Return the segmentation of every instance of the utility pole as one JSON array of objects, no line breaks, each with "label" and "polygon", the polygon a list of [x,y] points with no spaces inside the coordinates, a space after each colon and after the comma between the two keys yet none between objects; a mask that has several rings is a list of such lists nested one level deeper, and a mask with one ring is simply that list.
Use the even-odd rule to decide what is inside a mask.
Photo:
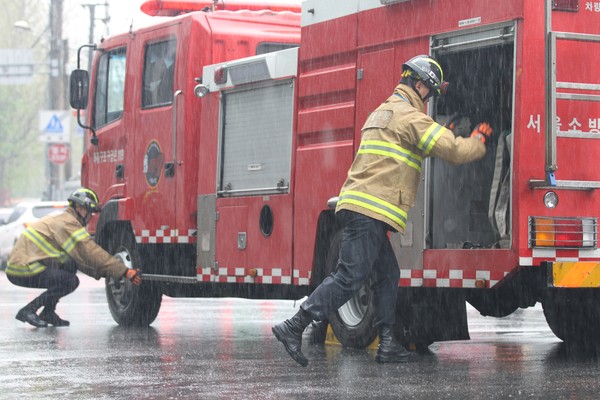
[{"label": "utility pole", "polygon": [[[49,16],[50,38],[49,66],[50,72],[49,78],[48,103],[50,110],[64,110],[66,106],[65,73],[64,69],[67,52],[62,37],[63,13],[63,0],[51,0]],[[61,171],[64,175],[64,167],[61,165],[54,165],[48,158],[46,162],[46,167],[49,186],[47,190],[46,197],[51,200],[56,200],[58,190],[61,183]],[[48,143],[46,147],[46,155],[51,145],[52,144]]]},{"label": "utility pole", "polygon": [[[107,31],[107,25],[110,20],[109,11],[109,4],[107,0],[103,3],[93,3],[83,4],[80,6],[89,8],[89,33],[88,44],[95,44],[94,34],[95,30],[96,12],[96,7],[100,6],[104,6],[104,18],[99,18],[104,24]],[[90,48],[88,52],[88,62],[87,71],[91,74],[94,49]],[[82,151],[85,152],[86,148],[86,140],[84,139],[82,143],[83,147]]]},{"label": "utility pole", "polygon": [[[95,40],[94,37],[95,26],[96,16],[96,7],[104,7],[104,18],[98,18],[103,22],[106,27],[110,19],[109,14],[109,4],[107,0],[103,3],[90,3],[80,5],[89,9],[89,35],[88,44],[93,44]],[[89,49],[88,67],[88,71],[91,72],[91,67],[93,55],[93,49]]]},{"label": "utility pole", "polygon": [[49,104],[51,109],[64,109],[66,104],[65,97],[65,72],[64,67],[65,51],[62,37],[63,11],[63,0],[51,0],[50,13],[50,49],[49,58],[50,68],[49,91]]}]

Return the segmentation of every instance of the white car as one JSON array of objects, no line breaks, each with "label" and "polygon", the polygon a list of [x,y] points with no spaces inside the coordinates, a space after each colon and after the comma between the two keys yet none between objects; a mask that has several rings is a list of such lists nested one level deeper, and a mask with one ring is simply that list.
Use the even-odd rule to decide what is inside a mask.
[{"label": "white car", "polygon": [[0,225],[4,225],[12,213],[14,209],[12,208],[0,208]]},{"label": "white car", "polygon": [[0,226],[0,259],[1,267],[4,268],[9,255],[17,239],[30,223],[55,211],[64,211],[68,206],[68,202],[44,201],[38,202],[27,202],[19,203],[13,210],[9,217]]}]

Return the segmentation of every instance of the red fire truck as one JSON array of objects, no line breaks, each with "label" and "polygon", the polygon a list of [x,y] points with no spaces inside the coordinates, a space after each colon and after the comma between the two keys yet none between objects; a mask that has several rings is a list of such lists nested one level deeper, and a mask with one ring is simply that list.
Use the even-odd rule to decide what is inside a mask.
[{"label": "red fire truck", "polygon": [[[501,317],[540,301],[552,332],[565,341],[598,340],[600,331],[600,251],[598,247],[598,218],[600,214],[600,170],[593,166],[594,157],[600,154],[600,73],[600,2],[576,0],[509,0],[492,5],[478,0],[305,0],[301,6],[261,3],[154,0],[141,6],[148,14],[173,16],[150,27],[104,39],[97,47],[89,81],[84,70],[72,74],[72,107],[86,110],[91,140],[82,162],[82,182],[99,193],[105,210],[90,228],[98,242],[132,267],[141,268],[146,279],[140,288],[107,279],[106,290],[112,315],[119,324],[150,324],[158,314],[162,295],[298,299],[310,293],[335,267],[342,232],[333,212],[337,195],[360,142],[362,124],[372,110],[388,97],[399,80],[402,62],[418,54],[430,54],[439,60],[452,87],[445,97],[429,103],[427,112],[440,123],[452,124],[455,135],[468,135],[477,122],[489,121],[495,131],[482,161],[456,167],[434,158],[423,163],[420,191],[404,235],[391,234],[401,271],[396,333],[401,341],[425,346],[435,341],[467,339],[466,302],[485,315]],[[368,282],[353,298],[328,320],[337,338],[346,346],[362,347],[374,340],[372,295]]]}]

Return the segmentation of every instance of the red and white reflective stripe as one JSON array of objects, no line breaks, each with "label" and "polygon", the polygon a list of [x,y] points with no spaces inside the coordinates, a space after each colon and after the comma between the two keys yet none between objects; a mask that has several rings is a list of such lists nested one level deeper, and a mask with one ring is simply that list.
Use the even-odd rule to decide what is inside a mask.
[{"label": "red and white reflective stripe", "polygon": [[[292,284],[296,286],[306,286],[310,284],[310,271],[303,271],[293,270],[293,276],[285,275],[281,268],[227,268],[219,267],[216,272],[211,268],[197,268],[197,281],[202,282],[229,283],[243,283],[266,284]],[[256,271],[255,277],[249,275],[248,271],[252,269]]]},{"label": "red and white reflective stripe", "polygon": [[180,235],[179,229],[167,229],[163,230],[147,230],[135,231],[136,242],[140,244],[157,243],[196,243],[196,229],[190,229],[187,231],[187,235]]},{"label": "red and white reflective stripe", "polygon": [[482,270],[471,272],[460,270],[439,271],[430,269],[420,270],[400,269],[400,286],[405,287],[433,287],[456,288],[476,288],[476,281],[483,281],[486,288],[490,288],[497,284],[509,272]]},{"label": "red and white reflective stripe", "polygon": [[544,261],[600,261],[600,249],[586,250],[573,249],[569,250],[545,249],[535,248],[530,250],[532,256],[522,256],[518,259],[521,266],[535,266],[539,265]]},{"label": "red and white reflective stripe", "polygon": [[[401,269],[400,274],[400,286],[408,287],[436,287],[459,288],[476,288],[476,281],[483,281],[487,288],[492,287],[508,274],[508,272],[483,270],[468,272],[461,270],[440,271],[432,270],[413,270]],[[216,272],[211,268],[197,268],[197,280],[200,282],[233,283],[276,284],[292,284],[298,286],[305,286],[310,284],[310,271],[302,271],[294,270],[293,277],[283,274],[281,268],[255,268],[257,277],[248,276],[248,271],[253,268],[220,268]]]}]

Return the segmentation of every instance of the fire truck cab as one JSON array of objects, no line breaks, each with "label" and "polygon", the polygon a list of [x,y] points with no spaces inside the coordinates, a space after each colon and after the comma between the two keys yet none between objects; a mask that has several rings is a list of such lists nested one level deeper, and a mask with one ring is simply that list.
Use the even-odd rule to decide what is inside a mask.
[{"label": "fire truck cab", "polygon": [[[245,3],[234,0],[226,3],[226,9],[212,1],[198,2],[148,1],[141,6],[146,13],[165,17],[154,25],[107,38],[95,45],[90,80],[86,71],[78,70],[71,75],[72,105],[79,109],[85,108],[89,96],[86,124],[91,140],[82,160],[82,183],[97,192],[103,205],[103,213],[88,226],[98,243],[129,265],[141,269],[147,276],[147,284],[138,289],[107,280],[107,295],[113,317],[120,324],[149,324],[155,319],[160,307],[162,295],[179,296],[201,295],[210,291],[189,283],[197,283],[196,255],[198,190],[208,190],[214,194],[215,167],[205,169],[203,165],[216,165],[217,151],[212,147],[216,139],[211,129],[218,117],[195,96],[195,88],[203,79],[203,67],[210,64],[297,47],[300,40],[300,8],[298,4]],[[289,234],[277,240],[290,241]],[[156,275],[157,282],[151,282],[151,275]]]},{"label": "fire truck cab", "polygon": [[[304,0],[302,7],[251,12],[248,5],[226,2],[224,11],[216,7],[182,9],[182,1],[149,1],[141,8],[152,14],[180,15],[151,27],[105,39],[100,45],[92,67],[88,121],[96,144],[90,144],[82,163],[82,183],[98,192],[106,209],[92,227],[98,242],[133,267],[142,268],[145,283],[139,289],[124,283],[106,281],[112,315],[119,324],[150,324],[157,315],[162,295],[298,299],[310,293],[335,268],[342,232],[332,208],[360,142],[362,125],[371,111],[391,95],[400,78],[402,63],[418,54],[430,54],[440,62],[450,86],[447,96],[428,103],[427,112],[458,135],[467,136],[478,122],[489,122],[494,131],[483,160],[457,167],[436,159],[424,159],[419,194],[404,235],[390,234],[401,268],[397,306],[397,337],[405,343],[424,347],[435,341],[467,339],[466,302],[485,315],[501,317],[541,301],[551,330],[564,341],[595,340],[600,336],[600,256],[598,238],[600,173],[590,161],[600,154],[600,77],[593,68],[600,60],[600,11],[595,3],[576,0],[532,1],[512,0],[493,6],[477,0],[446,1],[394,0]],[[369,282],[328,320],[342,345],[366,347],[377,336],[371,325],[375,313]],[[72,88],[74,101],[85,97],[87,81],[83,72],[76,73]],[[153,78],[155,61],[166,60],[160,71],[172,70],[167,88]],[[72,101],[76,108],[85,108],[85,102]]]}]

